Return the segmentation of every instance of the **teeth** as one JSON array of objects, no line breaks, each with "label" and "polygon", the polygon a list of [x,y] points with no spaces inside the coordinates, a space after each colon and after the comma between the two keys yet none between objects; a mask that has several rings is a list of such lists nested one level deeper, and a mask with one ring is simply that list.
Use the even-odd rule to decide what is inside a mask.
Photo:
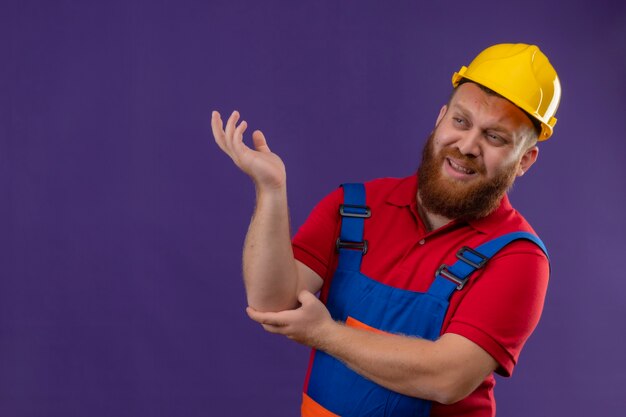
[{"label": "teeth", "polygon": [[473,174],[474,172],[474,171],[461,166],[455,163],[451,160],[450,159],[448,160],[450,164],[455,170],[468,174]]}]

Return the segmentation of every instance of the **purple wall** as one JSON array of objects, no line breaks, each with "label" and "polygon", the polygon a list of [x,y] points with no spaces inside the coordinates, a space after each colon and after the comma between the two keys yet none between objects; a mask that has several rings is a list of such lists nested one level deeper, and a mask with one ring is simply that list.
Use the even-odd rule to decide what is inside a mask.
[{"label": "purple wall", "polygon": [[239,254],[253,205],[253,186],[213,144],[209,126],[210,110],[240,110],[252,129],[262,128],[288,167],[293,227],[297,229],[317,200],[342,182],[410,174],[417,166],[423,141],[451,89],[451,74],[489,44],[520,41],[539,44],[559,71],[564,91],[554,138],[541,146],[540,161],[516,186],[510,198],[536,228],[551,251],[553,273],[543,320],[527,345],[513,379],[500,379],[496,391],[500,416],[623,415],[626,380],[626,283],[617,263],[626,256],[626,146],[623,135],[626,110],[626,2],[587,0],[558,5],[543,1],[515,3],[487,0],[474,5],[408,1],[90,1],[2,0],[0,26],[0,416],[296,416],[308,349],[268,334],[246,318]]}]

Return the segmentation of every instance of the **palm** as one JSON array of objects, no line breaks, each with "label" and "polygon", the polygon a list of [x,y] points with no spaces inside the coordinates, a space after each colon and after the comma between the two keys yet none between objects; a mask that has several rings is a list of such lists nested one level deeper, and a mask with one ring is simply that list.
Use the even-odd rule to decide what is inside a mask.
[{"label": "palm", "polygon": [[237,165],[247,174],[254,179],[255,182],[268,186],[278,187],[284,183],[285,176],[285,167],[283,162],[279,156],[270,151],[265,144],[266,150],[254,150],[242,144],[244,148],[237,160],[233,159]]},{"label": "palm", "polygon": [[258,186],[276,188],[283,186],[286,180],[285,166],[280,157],[270,151],[264,136],[261,131],[255,131],[252,136],[255,150],[243,143],[243,134],[248,126],[244,120],[236,127],[236,123],[239,118],[239,112],[234,112],[228,119],[225,131],[218,112],[213,112],[211,124],[215,140],[218,145],[234,162],[238,167],[252,178]]}]

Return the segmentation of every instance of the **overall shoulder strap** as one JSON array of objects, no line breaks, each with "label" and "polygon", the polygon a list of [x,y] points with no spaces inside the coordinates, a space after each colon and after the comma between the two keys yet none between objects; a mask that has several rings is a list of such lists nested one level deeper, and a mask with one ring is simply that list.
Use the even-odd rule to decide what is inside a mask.
[{"label": "overall shoulder strap", "polygon": [[427,293],[448,300],[455,290],[461,290],[473,272],[482,267],[503,248],[510,243],[516,240],[523,239],[528,240],[536,244],[545,254],[548,258],[548,253],[546,248],[542,241],[536,236],[527,232],[513,232],[498,237],[486,242],[474,249],[464,246],[458,251],[456,255],[458,259],[451,267],[444,264],[439,267],[436,273],[436,277],[429,289]]},{"label": "overall shoulder strap", "polygon": [[339,213],[341,217],[341,228],[340,235],[336,242],[336,247],[339,253],[339,263],[338,268],[359,271],[363,255],[367,253],[367,241],[363,240],[364,221],[371,216],[371,211],[366,205],[366,196],[364,184],[358,183],[351,183],[347,184],[342,184],[344,191],[344,202],[339,207]]}]

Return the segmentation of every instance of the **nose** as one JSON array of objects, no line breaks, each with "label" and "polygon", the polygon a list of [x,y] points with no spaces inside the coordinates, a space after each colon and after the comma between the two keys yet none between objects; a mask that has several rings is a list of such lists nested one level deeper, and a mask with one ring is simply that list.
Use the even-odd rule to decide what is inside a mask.
[{"label": "nose", "polygon": [[480,154],[480,132],[474,132],[474,130],[466,131],[464,135],[455,143],[459,151],[464,155],[468,157],[478,157]]}]

